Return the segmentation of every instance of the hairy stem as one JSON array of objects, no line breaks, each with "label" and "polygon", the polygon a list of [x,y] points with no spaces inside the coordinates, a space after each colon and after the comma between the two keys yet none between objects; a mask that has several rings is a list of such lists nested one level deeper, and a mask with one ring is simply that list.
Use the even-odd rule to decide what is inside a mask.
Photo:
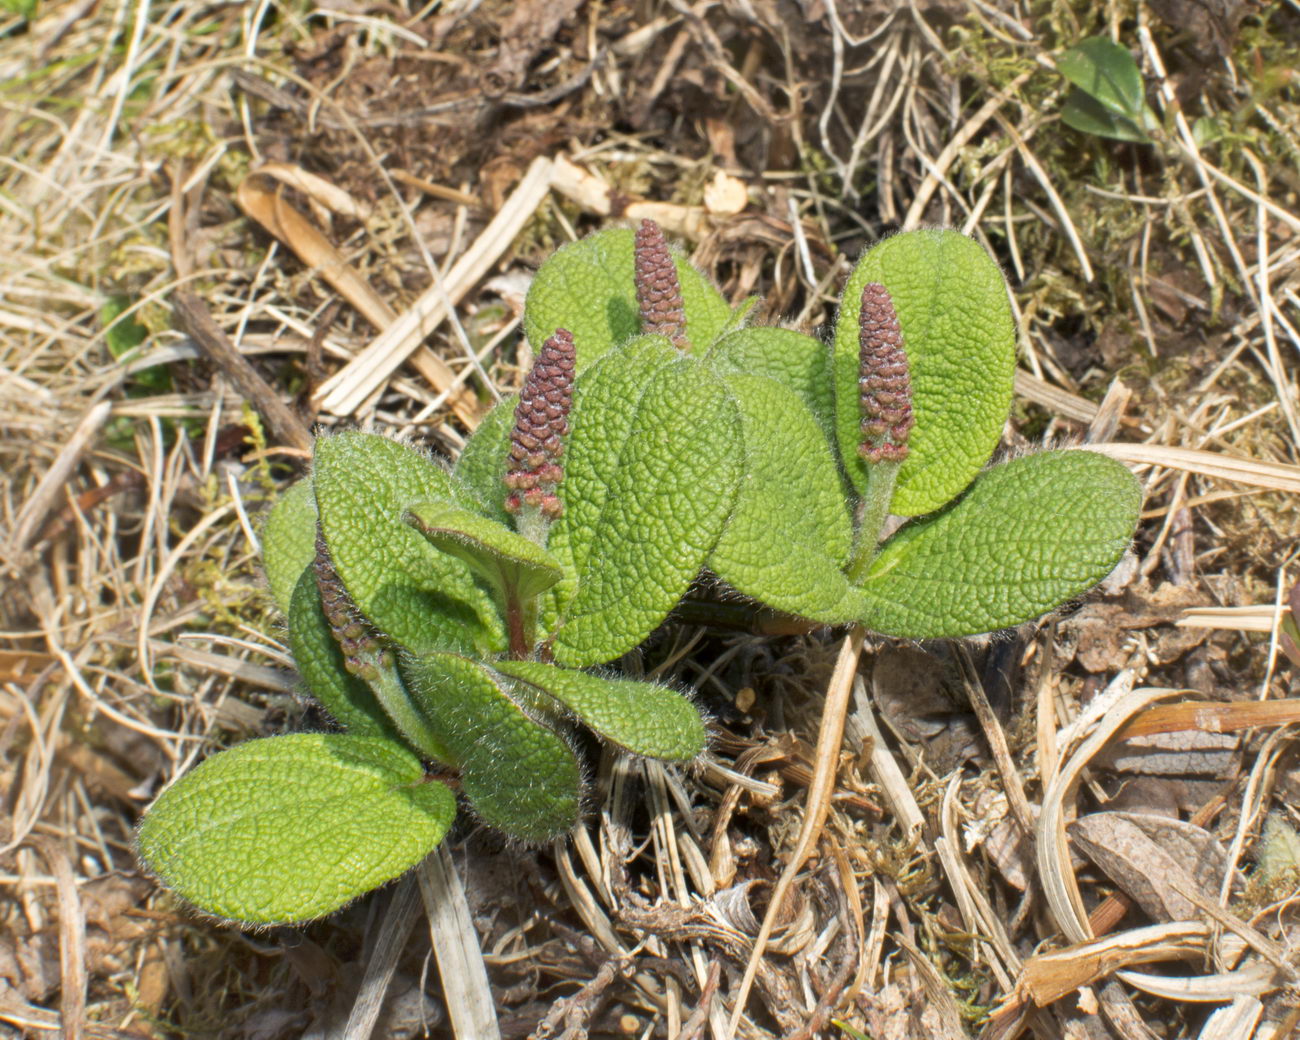
[{"label": "hairy stem", "polygon": [[857,585],[861,583],[878,551],[881,533],[887,518],[901,461],[884,460],[876,463],[868,470],[868,480],[861,507],[856,531],[854,552],[847,571],[850,581]]}]

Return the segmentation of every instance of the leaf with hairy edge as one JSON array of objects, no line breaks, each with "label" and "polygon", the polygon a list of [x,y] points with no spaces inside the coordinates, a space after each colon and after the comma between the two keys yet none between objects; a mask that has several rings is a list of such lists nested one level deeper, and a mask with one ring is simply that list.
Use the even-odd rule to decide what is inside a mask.
[{"label": "leaf with hairy edge", "polygon": [[980,475],[963,497],[939,513],[906,526],[886,542],[861,588],[866,610],[860,621],[877,632],[911,638],[959,637],[1007,628],[1041,616],[1101,581],[1121,559],[1133,536],[1141,503],[1140,484],[1122,464],[1099,454],[1083,451],[1058,451],[1025,457],[992,468]]},{"label": "leaf with hairy edge", "polygon": [[262,551],[263,563],[274,598],[284,613],[288,615],[296,584],[304,568],[310,565],[315,556],[315,542],[317,519],[314,492],[310,478],[296,482],[279,497],[269,514],[262,532]]},{"label": "leaf with hairy edge", "polygon": [[414,866],[442,840],[455,815],[455,798],[444,784],[425,781],[424,767],[415,755],[385,739],[338,734],[294,734],[250,741],[214,755],[163,792],[141,820],[138,839],[139,854],[162,881],[195,906],[218,917],[255,925],[304,921],[323,916]]},{"label": "leaf with hairy edge", "polygon": [[581,797],[581,775],[572,749],[557,733],[530,716],[504,692],[484,666],[458,655],[442,653],[425,655],[406,662],[404,668],[415,694],[439,728],[461,774],[462,790],[483,821],[520,840],[541,843],[565,832],[577,821]]},{"label": "leaf with hairy edge", "polygon": [[828,433],[834,429],[834,391],[832,382],[830,349],[815,338],[787,329],[755,326],[727,334],[716,343],[708,355],[708,360],[721,372],[735,371],[768,377],[796,392]]},{"label": "leaf with hairy edge", "polygon": [[502,624],[488,591],[476,584],[467,565],[437,550],[402,519],[407,506],[422,500],[449,499],[473,509],[474,499],[438,466],[407,447],[377,435],[349,432],[317,439],[313,477],[321,525],[335,569],[356,606],[383,634],[414,652],[449,648],[485,652],[504,648]]},{"label": "leaf with hairy edge", "polygon": [[549,548],[576,580],[561,591],[573,593],[562,605],[552,629],[555,662],[578,667],[609,661],[637,645],[659,625],[684,593],[716,543],[735,496],[741,450],[738,413],[719,377],[705,363],[673,351],[665,340],[649,336],[608,357],[577,388],[561,493],[566,509],[551,530]]},{"label": "leaf with hairy edge", "polygon": [[852,530],[840,478],[826,434],[796,392],[764,376],[730,372],[723,378],[739,410],[744,445],[743,473],[733,510],[708,561],[713,572],[739,591],[777,609],[829,624],[852,619],[858,606],[857,593],[842,570],[852,549]]},{"label": "leaf with hairy edge", "polygon": [[[622,228],[601,231],[561,248],[542,265],[528,290],[523,327],[535,352],[560,327],[574,335],[579,373],[610,350],[642,333],[634,279],[634,232]],[[683,297],[687,337],[695,350],[702,351],[714,341],[731,319],[731,308],[709,281],[680,256],[673,257]]]},{"label": "leaf with hairy edge", "polygon": [[498,590],[503,602],[511,600],[529,600],[554,585],[563,575],[561,566],[546,550],[508,528],[476,513],[445,501],[415,503],[408,508],[406,519],[436,548],[460,559]]},{"label": "leaf with hairy edge", "polygon": [[706,738],[703,723],[695,707],[681,694],[665,686],[624,679],[612,679],[532,661],[503,660],[492,664],[495,670],[547,695],[602,737],[635,754],[672,761],[689,761],[705,750]]},{"label": "leaf with hairy edge", "polygon": [[508,490],[504,484],[515,409],[518,402],[518,395],[510,395],[501,401],[486,415],[466,442],[453,468],[453,476],[482,500],[485,516],[508,526],[512,526],[512,518],[503,506]]},{"label": "leaf with hairy edge", "polygon": [[863,256],[847,281],[836,323],[834,349],[836,424],[840,451],[851,480],[860,491],[866,486],[866,464],[856,451],[861,440],[859,393],[859,312],[863,287],[870,282],[882,283],[890,293],[901,327],[910,370],[916,423],[909,440],[909,453],[900,471],[889,511],[907,517],[934,511],[960,493],[987,462],[997,444],[1010,407],[1015,361],[1015,327],[1001,270],[977,242],[952,230],[924,230],[902,233],[879,243]]},{"label": "leaf with hairy edge", "polygon": [[309,566],[302,572],[295,588],[288,613],[289,646],[303,681],[332,718],[352,734],[384,736],[397,740],[397,734],[367,684],[347,671],[343,655],[331,632],[330,625],[323,612],[314,572]]}]

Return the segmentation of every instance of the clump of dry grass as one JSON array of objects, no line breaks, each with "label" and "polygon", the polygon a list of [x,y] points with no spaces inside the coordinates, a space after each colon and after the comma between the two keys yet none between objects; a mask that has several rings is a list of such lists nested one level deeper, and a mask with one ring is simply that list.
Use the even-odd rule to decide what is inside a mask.
[{"label": "clump of dry grass", "polygon": [[[840,643],[826,633],[777,637],[670,631],[643,658],[697,685],[720,723],[713,754],[691,775],[599,757],[597,815],[554,850],[503,849],[489,834],[461,833],[448,860],[472,880],[460,929],[482,945],[502,1035],[728,1035],[835,1035],[832,1016],[875,1037],[1076,1035],[1094,1007],[1115,1036],[1280,1036],[1295,983],[1295,891],[1285,879],[1234,889],[1269,812],[1281,820],[1300,789],[1285,702],[1291,672],[1276,657],[1277,605],[1295,579],[1300,296],[1299,8],[1283,3],[1180,33],[1177,4],[1139,5],[1134,21],[1075,5],[1031,14],[1012,2],[927,3],[885,14],[856,5],[435,3],[416,10],[254,5],[41,3],[33,22],[0,21],[0,453],[0,632],[0,1021],[33,1036],[291,1035],[376,1024],[390,1035],[467,1033],[426,975],[431,941],[398,927],[416,901],[408,883],[305,929],[245,937],[195,919],[140,875],[131,850],[134,818],[159,787],[220,743],[314,721],[300,699],[256,569],[258,512],[303,466],[303,446],[252,407],[259,394],[204,352],[210,337],[172,317],[176,293],[188,290],[300,424],[373,424],[454,455],[485,405],[517,384],[526,348],[514,342],[527,272],[548,250],[608,219],[653,214],[736,299],[762,292],[764,316],[819,328],[856,251],[889,229],[942,222],[988,244],[1011,278],[1024,351],[1010,445],[1086,439],[1138,468],[1148,495],[1133,568],[1076,614],[977,649],[870,647],[866,664],[831,677]],[[1217,877],[1195,879],[1196,921],[1169,919],[1103,866],[1081,869],[1067,855],[1067,820],[1111,804],[1181,815],[1223,852]],[[1162,126],[1152,147],[1090,139],[1061,125],[1054,50],[1104,31],[1138,56]],[[1169,716],[1178,776],[1157,773],[1150,719],[1167,686],[1227,705],[1217,733],[1196,713]],[[1149,974],[1092,974],[1087,965],[1134,966],[1158,946],[1183,958],[1184,989]],[[1119,766],[1103,735],[1131,740]],[[735,1007],[747,965],[755,996]],[[1174,622],[1192,605],[1223,610]]]}]

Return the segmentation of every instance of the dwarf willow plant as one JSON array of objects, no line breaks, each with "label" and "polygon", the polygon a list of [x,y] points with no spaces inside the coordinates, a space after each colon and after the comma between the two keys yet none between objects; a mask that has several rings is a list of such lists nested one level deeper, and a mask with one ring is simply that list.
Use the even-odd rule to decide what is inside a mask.
[{"label": "dwarf willow plant", "polygon": [[[203,911],[244,923],[298,921],[325,914],[411,867],[442,840],[456,813],[456,790],[479,820],[530,843],[562,835],[579,816],[585,782],[573,740],[578,725],[631,754],[687,762],[704,749],[705,731],[697,710],[678,690],[591,670],[633,649],[663,622],[705,568],[756,602],[821,623],[857,623],[881,633],[916,638],[964,636],[1014,626],[1051,610],[1098,582],[1124,554],[1137,521],[1139,486],[1118,462],[1084,451],[1043,452],[986,468],[1010,409],[1015,332],[1001,273],[976,242],[950,231],[911,232],[886,240],[863,256],[846,285],[832,346],[790,330],[746,325],[753,300],[735,309],[646,222],[638,231],[608,230],[559,250],[538,272],[527,299],[524,330],[538,357],[519,396],[487,416],[450,472],[418,451],[377,435],[349,431],[318,439],[310,476],[284,494],[266,522],[263,551],[270,586],[287,615],[289,642],[305,685],[344,731],[252,740],[210,758],[163,793],[140,823],[139,851],[160,878]],[[888,516],[912,518],[881,544]]]}]

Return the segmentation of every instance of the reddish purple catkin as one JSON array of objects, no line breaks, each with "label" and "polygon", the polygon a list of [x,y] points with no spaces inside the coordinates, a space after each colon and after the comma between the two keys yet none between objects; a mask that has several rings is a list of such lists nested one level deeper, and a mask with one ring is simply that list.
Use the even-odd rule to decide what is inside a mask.
[{"label": "reddish purple catkin", "polygon": [[387,650],[374,630],[360,614],[334,568],[321,528],[318,523],[315,546],[316,550],[313,567],[323,613],[330,627],[332,635],[342,652],[348,672],[361,678],[372,681],[378,678],[377,667],[389,667],[392,663],[392,652]]},{"label": "reddish purple catkin", "polygon": [[645,218],[636,232],[634,252],[636,294],[643,333],[666,336],[679,350],[690,350],[685,331],[685,314],[679,278],[662,230],[654,221]]},{"label": "reddish purple catkin", "polygon": [[915,420],[912,408],[912,394],[908,362],[901,331],[891,297],[883,285],[875,282],[866,284],[862,292],[860,316],[860,360],[859,377],[862,441],[858,451],[870,464],[884,461],[901,462],[908,454],[907,441]]},{"label": "reddish purple catkin", "polygon": [[505,483],[510,492],[505,501],[505,508],[514,514],[526,506],[536,506],[546,517],[555,518],[562,512],[562,503],[554,491],[564,475],[559,461],[564,449],[563,439],[569,431],[568,417],[571,405],[576,355],[572,333],[558,328],[543,346],[523,386],[516,409]]}]

